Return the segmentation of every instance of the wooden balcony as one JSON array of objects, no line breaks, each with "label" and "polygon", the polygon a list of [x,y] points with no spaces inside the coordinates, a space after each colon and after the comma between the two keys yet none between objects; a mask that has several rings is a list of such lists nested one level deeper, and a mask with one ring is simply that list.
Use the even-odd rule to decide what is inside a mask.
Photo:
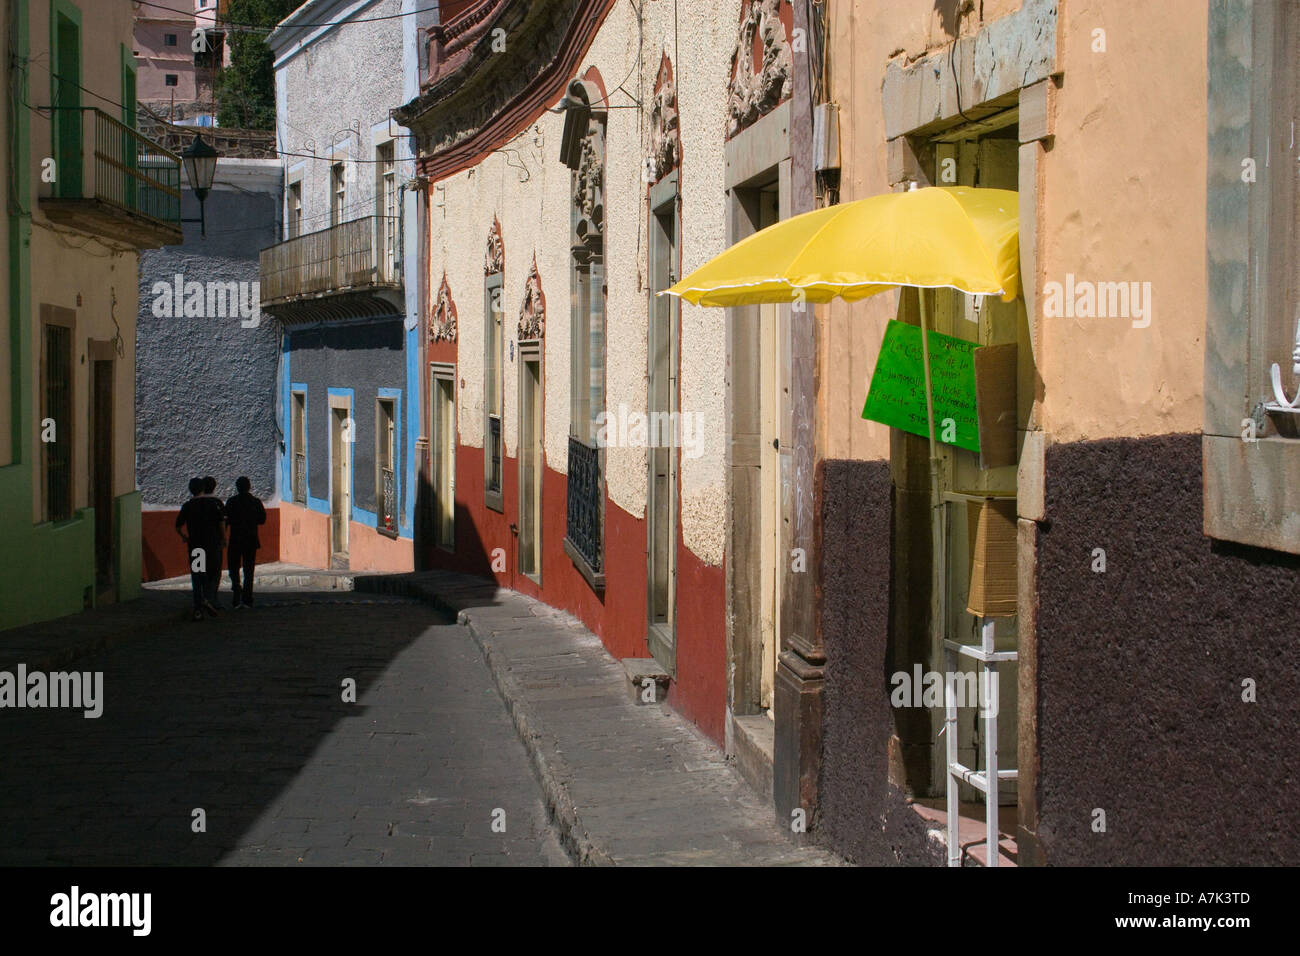
[{"label": "wooden balcony", "polygon": [[41,181],[37,205],[51,222],[140,249],[156,248],[183,242],[180,220],[181,157],[96,108],[52,108],[55,137],[53,182]]},{"label": "wooden balcony", "polygon": [[296,237],[262,250],[260,257],[260,309],[288,323],[371,316],[403,316],[405,308],[401,271],[398,218],[372,215],[341,223],[319,231]]}]

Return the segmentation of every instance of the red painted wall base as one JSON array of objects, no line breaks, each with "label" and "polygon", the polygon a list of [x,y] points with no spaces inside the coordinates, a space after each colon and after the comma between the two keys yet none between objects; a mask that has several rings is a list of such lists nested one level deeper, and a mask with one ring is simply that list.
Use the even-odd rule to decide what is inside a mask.
[{"label": "red painted wall base", "polygon": [[[142,580],[146,582],[160,580],[189,574],[189,560],[186,547],[175,531],[175,523],[180,509],[142,512],[141,536],[142,550]],[[260,546],[258,553],[258,563],[280,560],[280,513],[278,507],[267,507],[267,522],[259,531]]]}]

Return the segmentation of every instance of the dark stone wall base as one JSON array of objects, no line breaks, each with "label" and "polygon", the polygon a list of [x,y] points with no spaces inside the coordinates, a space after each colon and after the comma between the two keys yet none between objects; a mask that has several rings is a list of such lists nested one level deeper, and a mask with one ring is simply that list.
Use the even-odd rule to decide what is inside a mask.
[{"label": "dark stone wall base", "polygon": [[[1037,662],[1039,779],[1037,837],[1047,863],[1095,865],[1202,865],[1293,864],[1300,855],[1300,791],[1295,778],[1300,759],[1300,694],[1300,557],[1211,540],[1202,534],[1201,440],[1197,434],[1052,445],[1046,454],[1046,516],[1038,534]],[[1243,682],[1255,681],[1257,703],[1243,703]],[[1105,573],[1093,571],[1095,548],[1105,550]],[[1105,811],[1105,833],[1093,830],[1097,809]]]},{"label": "dark stone wall base", "polygon": [[943,851],[926,836],[926,828],[907,803],[905,793],[890,782],[890,760],[895,714],[890,704],[888,682],[892,584],[893,497],[889,462],[826,460],[819,465],[821,513],[820,585],[821,633],[826,653],[817,839],[853,861],[865,864],[941,864]]}]

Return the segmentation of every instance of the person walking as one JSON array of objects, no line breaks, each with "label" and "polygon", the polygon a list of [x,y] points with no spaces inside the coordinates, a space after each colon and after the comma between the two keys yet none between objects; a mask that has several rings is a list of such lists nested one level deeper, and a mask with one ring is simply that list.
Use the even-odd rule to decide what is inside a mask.
[{"label": "person walking", "polygon": [[[207,571],[207,587],[206,592],[208,602],[215,608],[218,603],[218,595],[222,571],[222,562],[221,557],[225,550],[226,540],[224,528],[221,543],[221,549],[218,553],[215,564],[209,563]],[[205,476],[203,480],[203,495],[215,501],[220,512],[223,524],[226,520],[225,509],[221,498],[216,494],[217,482],[214,476]]]},{"label": "person walking", "polygon": [[204,493],[204,479],[196,477],[189,481],[190,499],[184,503],[176,520],[176,530],[187,546],[187,557],[190,565],[193,602],[193,620],[201,620],[205,612],[214,618],[217,614],[213,595],[211,568],[215,564],[219,581],[222,554],[225,542],[224,516],[220,500]]},{"label": "person walking", "polygon": [[[262,501],[251,493],[251,482],[245,475],[236,480],[237,494],[227,500],[225,508],[229,529],[228,565],[232,588],[234,609],[253,606],[253,579],[257,550],[260,546],[257,528],[266,522],[266,513]],[[242,569],[242,589],[240,577]]]}]

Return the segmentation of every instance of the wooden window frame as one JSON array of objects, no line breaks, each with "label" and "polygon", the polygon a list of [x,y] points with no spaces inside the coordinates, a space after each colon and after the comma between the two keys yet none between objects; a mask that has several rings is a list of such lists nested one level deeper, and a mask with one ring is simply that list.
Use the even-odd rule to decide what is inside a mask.
[{"label": "wooden window frame", "polygon": [[347,160],[341,160],[330,163],[329,196],[330,226],[336,226],[346,221],[347,183]]},{"label": "wooden window frame", "polygon": [[[678,299],[658,296],[661,266],[666,265],[669,286],[680,276],[681,214],[677,171],[673,170],[649,190],[648,255],[647,417],[656,411],[649,387],[653,380],[655,308],[668,307],[673,328],[669,343],[670,393],[669,414],[680,415],[680,306]],[[647,644],[652,656],[672,677],[676,678],[676,550],[680,540],[678,483],[681,465],[680,448],[670,446],[667,453],[671,456],[668,510],[669,533],[667,544],[667,620],[657,620],[651,594],[654,583],[656,497],[649,492],[655,480],[655,447],[647,448]],[[656,220],[671,217],[673,234],[667,240]]]},{"label": "wooden window frame", "polygon": [[[1233,5],[1210,5],[1208,66],[1207,301],[1205,351],[1203,451],[1203,531],[1209,537],[1290,553],[1300,551],[1300,439],[1284,437],[1262,404],[1272,399],[1267,370],[1277,361],[1295,386],[1286,355],[1268,351],[1279,338],[1278,322],[1293,323],[1299,289],[1293,274],[1300,245],[1294,177],[1275,174],[1296,164],[1288,145],[1293,112],[1300,100],[1300,85],[1289,57],[1300,54],[1300,12],[1289,4],[1252,4],[1244,16]],[[1246,174],[1247,160],[1253,165],[1254,181]]]},{"label": "wooden window frame", "polygon": [[286,190],[286,238],[291,239],[296,238],[302,235],[302,180],[301,176],[290,181]]},{"label": "wooden window frame", "polygon": [[448,540],[444,540],[441,528],[437,525],[442,515],[434,515],[435,525],[431,536],[435,546],[444,552],[456,553],[455,489],[457,442],[457,423],[458,419],[456,365],[446,363],[430,363],[430,427],[431,475],[435,499],[439,489],[437,483],[441,477],[437,467],[441,464],[439,457],[439,442],[444,436],[437,430],[437,383],[441,381],[449,382],[451,387],[450,414],[450,428],[451,438],[449,445],[451,459],[449,465],[451,484],[450,534]]},{"label": "wooden window frame", "polygon": [[[519,430],[517,451],[518,471],[517,489],[518,503],[518,525],[520,529],[516,551],[516,561],[521,573],[540,588],[542,584],[542,567],[544,563],[543,536],[545,452],[545,376],[542,344],[538,339],[520,341],[517,347],[518,357],[517,406]],[[524,464],[524,428],[533,426],[526,423],[524,404],[526,366],[531,362],[536,362],[538,369],[538,383],[536,397],[536,440],[538,451],[536,468],[537,499],[534,504],[537,566],[534,572],[522,571],[523,524],[525,511]]]},{"label": "wooden window frame", "polygon": [[67,420],[62,422],[55,419],[55,437],[57,443],[66,443],[68,454],[66,465],[67,513],[55,515],[49,497],[49,477],[50,465],[48,444],[42,442],[40,457],[40,521],[59,523],[75,519],[77,510],[74,479],[77,463],[76,377],[77,373],[77,317],[75,311],[43,303],[40,307],[38,394],[41,421],[50,416],[46,401],[48,362],[46,328],[55,327],[66,329],[69,337],[69,349],[67,377],[68,397]]}]

